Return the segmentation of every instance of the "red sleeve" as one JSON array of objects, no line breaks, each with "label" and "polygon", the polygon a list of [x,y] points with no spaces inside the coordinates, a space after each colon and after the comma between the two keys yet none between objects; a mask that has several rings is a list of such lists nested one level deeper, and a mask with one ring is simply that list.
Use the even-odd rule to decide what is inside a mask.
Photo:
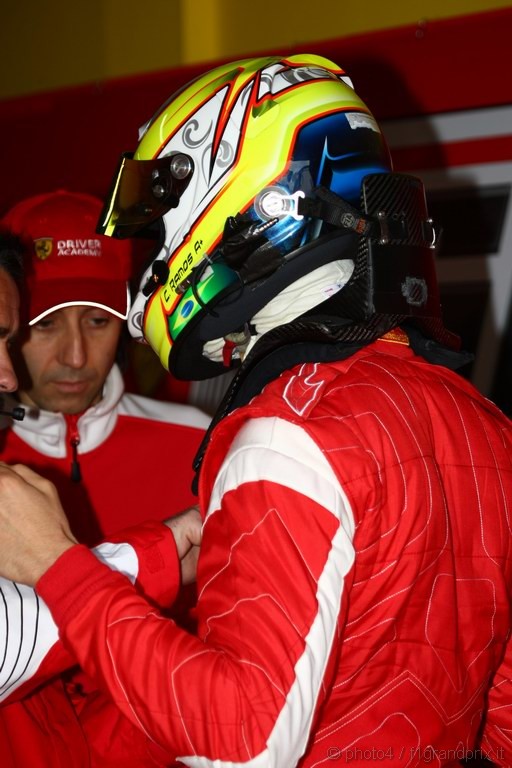
[{"label": "red sleeve", "polygon": [[135,584],[143,595],[163,608],[171,605],[176,598],[180,587],[180,567],[174,537],[171,530],[163,523],[156,521],[147,522],[124,530],[114,535],[108,537],[108,541],[114,543],[120,542],[128,544],[134,548],[138,561],[138,572]]},{"label": "red sleeve", "polygon": [[340,508],[335,497],[323,504],[275,482],[244,483],[221,494],[218,507],[211,508],[204,528],[198,587],[199,638],[188,634],[155,611],[126,581],[103,566],[85,549],[77,546],[64,554],[38,583],[38,588],[48,602],[65,639],[85,670],[112,698],[126,716],[173,757],[193,757],[244,764],[257,754],[268,764],[289,768],[296,764],[307,744],[314,715],[328,685],[345,576],[353,564],[349,541],[333,511]]},{"label": "red sleeve", "polygon": [[[54,623],[55,617],[51,615],[35,593],[27,588],[23,588],[23,592],[19,591],[18,601],[25,613],[24,623],[19,626],[20,605],[16,604],[12,607],[13,615],[6,625],[10,634],[6,641],[20,646],[20,662],[2,682],[0,693],[2,704],[9,704],[26,696],[37,687],[77,664],[75,656],[59,639]],[[109,542],[127,544],[134,549],[138,569],[135,584],[137,590],[153,603],[166,608],[173,604],[180,586],[180,570],[173,533],[163,523],[151,521],[109,537]],[[30,644],[30,663],[22,663],[24,643]],[[35,627],[33,637],[27,630],[28,621],[37,612],[38,617],[31,622]],[[10,607],[4,597],[4,610],[9,618]],[[127,581],[125,576],[117,574],[121,580]],[[81,562],[78,556],[77,565]]]}]

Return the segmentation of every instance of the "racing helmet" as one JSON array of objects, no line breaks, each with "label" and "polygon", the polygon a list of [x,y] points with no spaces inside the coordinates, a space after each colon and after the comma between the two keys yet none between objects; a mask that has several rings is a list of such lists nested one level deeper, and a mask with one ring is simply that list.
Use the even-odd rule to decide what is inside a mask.
[{"label": "racing helmet", "polygon": [[[145,271],[127,323],[133,337],[150,344],[165,367],[180,379],[203,379],[225,372],[227,368],[202,354],[206,342],[242,332],[253,316],[284,288],[323,264],[361,254],[360,240],[379,228],[376,243],[398,242],[400,222],[361,216],[361,192],[367,179],[373,181],[368,197],[384,174],[393,178],[391,159],[379,126],[342,69],[323,57],[307,54],[284,57],[275,56],[242,60],[217,67],[186,85],[166,102],[141,130],[136,152],[123,155],[97,229],[115,238],[157,233],[158,243],[152,263]],[[425,229],[426,210],[419,216]]]}]

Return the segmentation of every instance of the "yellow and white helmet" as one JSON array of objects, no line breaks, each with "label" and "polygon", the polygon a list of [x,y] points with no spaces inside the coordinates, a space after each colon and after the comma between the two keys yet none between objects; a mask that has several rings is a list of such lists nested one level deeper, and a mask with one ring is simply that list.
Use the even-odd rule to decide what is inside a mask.
[{"label": "yellow and white helmet", "polygon": [[376,121],[356,93],[342,69],[322,57],[310,54],[242,60],[218,67],[195,80],[173,95],[141,130],[140,143],[133,155],[124,155],[100,221],[99,232],[116,237],[127,237],[159,224],[161,248],[144,275],[128,321],[132,336],[148,342],[159,356],[162,364],[180,378],[197,379],[211,377],[226,369],[203,356],[204,343],[238,331],[283,288],[324,263],[352,256],[357,248],[357,222],[341,232],[338,223],[334,240],[328,216],[316,216],[311,202],[318,187],[345,200],[347,221],[359,208],[362,183],[365,176],[391,172],[389,153]]}]

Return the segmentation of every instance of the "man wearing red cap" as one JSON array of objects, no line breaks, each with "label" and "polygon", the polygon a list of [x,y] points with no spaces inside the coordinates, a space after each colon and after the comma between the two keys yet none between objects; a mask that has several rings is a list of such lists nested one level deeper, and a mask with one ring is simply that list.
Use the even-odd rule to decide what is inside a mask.
[{"label": "man wearing red cap", "polygon": [[[24,463],[54,481],[66,503],[71,529],[77,540],[92,546],[105,536],[115,547],[117,531],[149,519],[162,520],[195,502],[191,489],[192,461],[209,419],[195,407],[158,402],[124,392],[123,376],[116,362],[125,319],[130,308],[129,280],[132,267],[132,250],[129,242],[113,240],[95,233],[102,202],[89,195],[59,191],[30,198],[13,207],[2,224],[22,239],[28,255],[25,322],[15,354],[20,385],[15,400],[4,399],[3,409],[8,411],[22,403],[26,410],[24,420],[12,422],[2,433],[1,460],[11,463]],[[16,632],[30,636],[37,651],[29,661],[35,672],[31,680],[17,688],[26,651],[14,662],[12,680],[3,688],[6,703],[0,711],[0,750],[3,768],[25,765],[48,766],[50,743],[53,753],[51,766],[113,765],[144,765],[144,759],[137,752],[137,733],[78,671],[30,693],[36,682],[46,679],[58,667],[55,625],[43,616],[36,630],[28,634],[21,610],[19,627],[9,626],[9,643],[16,644]],[[168,445],[174,445],[172,488],[168,489]],[[140,562],[134,569],[127,560],[120,569],[140,579]]]}]

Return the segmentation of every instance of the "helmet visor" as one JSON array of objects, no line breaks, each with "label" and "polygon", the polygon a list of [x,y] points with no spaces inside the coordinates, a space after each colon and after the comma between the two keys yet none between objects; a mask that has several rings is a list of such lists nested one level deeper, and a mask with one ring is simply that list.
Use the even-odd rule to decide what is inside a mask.
[{"label": "helmet visor", "polygon": [[186,154],[177,153],[163,157],[147,160],[135,160],[132,153],[126,153],[122,156],[110,191],[101,214],[97,228],[98,233],[117,238],[131,237],[145,229],[148,225],[162,217],[169,209],[177,207],[181,196],[189,184],[194,172],[193,160]]}]

